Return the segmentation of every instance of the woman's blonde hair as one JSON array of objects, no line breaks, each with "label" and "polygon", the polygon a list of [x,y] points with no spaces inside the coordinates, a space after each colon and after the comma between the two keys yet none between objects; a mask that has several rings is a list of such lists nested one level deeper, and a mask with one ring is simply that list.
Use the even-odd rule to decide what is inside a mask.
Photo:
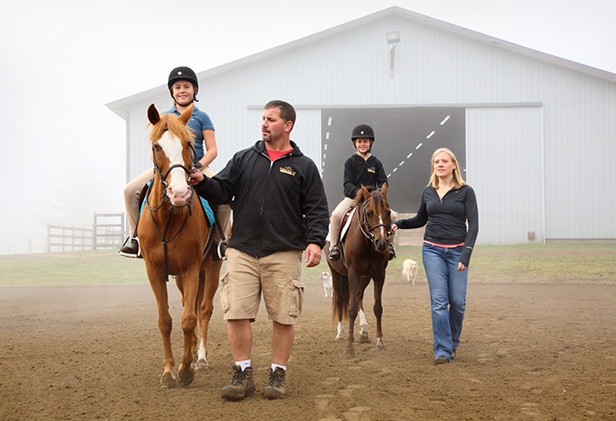
[{"label": "woman's blonde hair", "polygon": [[434,160],[437,155],[444,152],[448,154],[450,158],[455,165],[453,172],[454,189],[458,189],[466,184],[461,175],[458,162],[454,154],[450,149],[446,148],[439,148],[433,152],[431,163],[431,169],[430,186],[437,189],[439,185],[439,179],[436,175],[434,171]]}]

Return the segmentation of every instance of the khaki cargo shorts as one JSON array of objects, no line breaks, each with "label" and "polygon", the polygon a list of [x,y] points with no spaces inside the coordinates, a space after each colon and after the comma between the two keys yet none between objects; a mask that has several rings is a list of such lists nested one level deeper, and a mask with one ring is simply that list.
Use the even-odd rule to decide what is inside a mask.
[{"label": "khaki cargo shorts", "polygon": [[230,247],[226,252],[227,260],[226,272],[221,281],[220,300],[225,320],[233,320],[246,319],[255,320],[260,304],[262,293],[269,319],[285,325],[294,325],[302,310],[304,287],[301,277],[301,265],[302,251],[296,250],[279,252],[260,258],[256,258]]}]

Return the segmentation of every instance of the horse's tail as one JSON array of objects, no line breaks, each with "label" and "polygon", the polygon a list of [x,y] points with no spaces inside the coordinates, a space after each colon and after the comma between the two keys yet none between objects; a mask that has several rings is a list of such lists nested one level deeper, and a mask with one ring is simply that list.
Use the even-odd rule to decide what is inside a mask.
[{"label": "horse's tail", "polygon": [[333,287],[332,304],[332,316],[334,323],[348,318],[349,296],[349,292],[348,277],[337,273],[332,273],[332,283]]}]

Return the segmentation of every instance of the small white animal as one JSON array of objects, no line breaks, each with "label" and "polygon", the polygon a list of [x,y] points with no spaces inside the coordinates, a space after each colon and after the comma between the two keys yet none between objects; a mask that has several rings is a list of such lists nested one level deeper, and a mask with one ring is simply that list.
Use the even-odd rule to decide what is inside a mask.
[{"label": "small white animal", "polygon": [[407,281],[412,283],[412,285],[415,285],[415,280],[418,268],[418,267],[417,263],[413,260],[409,259],[405,259],[403,263],[403,267],[402,272],[403,276],[405,276]]},{"label": "small white animal", "polygon": [[325,295],[325,297],[331,296],[333,295],[333,291],[332,278],[330,273],[328,272],[322,272],[320,278],[323,282],[323,286]]}]

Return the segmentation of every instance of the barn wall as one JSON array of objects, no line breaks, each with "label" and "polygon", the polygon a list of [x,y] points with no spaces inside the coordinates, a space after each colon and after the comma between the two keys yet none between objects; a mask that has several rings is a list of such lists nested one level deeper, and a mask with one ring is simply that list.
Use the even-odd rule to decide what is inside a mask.
[{"label": "barn wall", "polygon": [[[476,173],[483,177],[471,179],[487,192],[500,191],[502,179],[489,171],[496,171],[495,161],[501,154],[505,168],[511,166],[506,157],[516,157],[516,175],[533,184],[538,173],[542,180],[540,192],[532,185],[530,197],[522,185],[513,190],[509,204],[525,204],[506,209],[489,194],[481,198],[483,224],[479,242],[513,243],[525,242],[531,229],[542,239],[593,239],[616,238],[616,223],[611,215],[616,214],[616,196],[613,185],[602,180],[616,180],[616,167],[612,164],[616,153],[616,79],[580,66],[564,65],[562,60],[481,36],[471,32],[398,13],[388,13],[378,18],[340,27],[200,74],[200,108],[209,113],[215,123],[220,155],[211,167],[217,172],[234,152],[253,144],[259,137],[260,114],[263,104],[272,99],[286,99],[300,111],[294,135],[303,150],[319,164],[320,130],[319,110],[323,107],[460,106],[470,109],[467,142],[469,153],[469,179]],[[166,86],[149,98],[140,97],[136,104],[130,104],[130,174],[136,174],[148,163],[141,148],[147,144],[142,129],[145,119],[140,115],[151,101],[168,105]],[[395,50],[393,74],[390,78],[390,48],[384,34],[399,30],[401,39]],[[524,211],[515,217],[530,217],[527,225],[507,213],[512,209]],[[483,149],[489,145],[498,145],[497,149]],[[502,223],[502,218],[511,219],[512,223]],[[538,215],[543,215],[544,223],[540,223]],[[542,135],[537,135],[538,124]]]},{"label": "barn wall", "polygon": [[467,167],[466,180],[475,189],[480,213],[480,233],[484,244],[541,243],[545,241],[544,213],[543,134],[543,120],[542,107],[538,106],[530,107],[486,107],[468,108],[467,113]]}]

